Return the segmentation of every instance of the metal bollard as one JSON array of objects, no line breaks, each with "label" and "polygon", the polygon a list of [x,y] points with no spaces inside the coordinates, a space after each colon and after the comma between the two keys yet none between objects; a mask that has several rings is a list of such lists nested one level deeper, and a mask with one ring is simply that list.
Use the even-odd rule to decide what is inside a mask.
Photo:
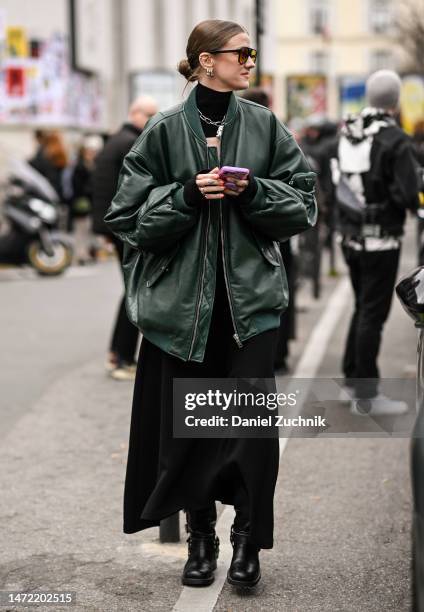
[{"label": "metal bollard", "polygon": [[159,529],[160,542],[164,543],[167,542],[179,542],[180,540],[179,512],[174,514],[161,521]]}]

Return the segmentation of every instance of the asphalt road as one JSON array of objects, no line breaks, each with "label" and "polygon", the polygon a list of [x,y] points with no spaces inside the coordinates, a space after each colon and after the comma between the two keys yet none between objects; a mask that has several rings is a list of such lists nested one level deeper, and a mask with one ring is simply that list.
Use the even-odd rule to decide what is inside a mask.
[{"label": "asphalt road", "polygon": [[[205,589],[182,589],[179,578],[186,556],[185,533],[179,544],[159,544],[157,528],[131,535],[122,534],[122,491],[127,449],[132,389],[131,383],[113,381],[105,375],[103,365],[112,319],[121,291],[118,270],[112,261],[57,279],[41,280],[26,272],[0,271],[2,366],[0,373],[1,396],[0,499],[0,522],[2,530],[0,553],[0,588],[12,590],[69,590],[77,592],[77,604],[70,609],[81,611],[140,611],[203,610],[227,611],[336,612],[406,611],[410,609],[410,497],[408,439],[350,438],[290,438],[282,454],[275,501],[275,548],[261,552],[262,580],[257,590],[249,595],[241,594],[225,583],[210,605]],[[307,285],[299,294],[298,338],[292,347],[291,368],[295,372],[305,353],[323,350],[323,359],[316,359],[317,377],[340,376],[339,361],[348,322],[349,299],[324,347],[310,345],[313,333],[341,280],[325,277],[322,300],[315,302]],[[384,338],[381,365],[385,377],[412,377],[415,365],[416,331],[395,301]],[[402,258],[402,271],[415,266],[411,233]],[[339,404],[341,419],[349,418],[345,405]]]}]

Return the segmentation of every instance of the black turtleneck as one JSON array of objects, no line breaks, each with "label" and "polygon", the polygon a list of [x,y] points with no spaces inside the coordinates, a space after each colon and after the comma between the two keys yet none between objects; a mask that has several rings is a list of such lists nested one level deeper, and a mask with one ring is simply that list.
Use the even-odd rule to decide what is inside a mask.
[{"label": "black turtleneck", "polygon": [[[196,87],[196,103],[198,108],[202,113],[213,121],[221,121],[226,114],[232,93],[232,91],[224,92],[217,91],[203,85],[199,82]],[[186,182],[184,189],[184,198],[187,204],[194,206],[204,203],[205,199],[197,187],[194,177]],[[257,190],[257,185],[252,176],[249,176],[249,184],[243,193],[235,197],[240,204],[247,204],[252,200]],[[215,137],[218,129],[218,127],[208,124],[201,120],[203,131],[206,138]],[[200,170],[200,173],[208,173],[211,169]],[[232,198],[232,196],[226,196]]]},{"label": "black turtleneck", "polygon": [[[232,91],[224,92],[217,91],[198,83],[196,87],[196,102],[197,106],[202,113],[213,121],[221,121],[226,114],[232,93]],[[201,124],[206,138],[216,136],[217,131],[217,127],[206,123],[201,119]]]}]

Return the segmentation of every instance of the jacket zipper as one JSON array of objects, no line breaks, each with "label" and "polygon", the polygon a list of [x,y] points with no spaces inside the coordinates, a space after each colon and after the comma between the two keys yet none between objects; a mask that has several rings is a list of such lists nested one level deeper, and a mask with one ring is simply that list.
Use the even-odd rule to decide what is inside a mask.
[{"label": "jacket zipper", "polygon": [[207,223],[206,232],[204,252],[202,273],[198,295],[198,299],[197,303],[195,321],[191,343],[188,358],[189,361],[192,353],[196,336],[196,333],[199,319],[201,300],[203,292],[203,285],[205,273],[206,260],[207,256],[207,251],[208,237],[210,221],[210,202],[208,202],[208,219]]},{"label": "jacket zipper", "polygon": [[[222,207],[223,203],[222,200],[219,203],[220,226],[221,240],[222,253],[223,265],[224,277],[227,290],[227,294],[234,331],[233,338],[240,349],[243,345],[239,336],[235,320],[233,309],[232,299],[227,275],[225,254],[224,241],[224,233],[223,224]],[[219,166],[221,167],[222,140],[223,134],[222,132],[220,141],[219,158]]]},{"label": "jacket zipper", "polygon": [[[196,310],[196,315],[192,338],[188,358],[190,361],[194,345],[200,312],[201,299],[203,291],[203,284],[205,273],[208,237],[210,221],[210,200],[208,203],[208,218],[206,232],[204,253],[202,274]],[[222,252],[224,277],[226,285],[230,310],[234,331],[233,338],[240,349],[243,345],[239,337],[238,331],[236,326],[228,280],[226,269],[224,246],[224,237],[222,217],[222,202],[219,202],[220,225]],[[222,137],[221,138],[219,160],[219,165],[221,165],[221,159]],[[209,156],[207,150],[207,160],[209,165]]]},{"label": "jacket zipper", "polygon": [[239,337],[236,325],[235,320],[230,292],[227,274],[226,269],[226,264],[224,248],[224,236],[222,214],[222,202],[220,202],[220,219],[221,241],[222,250],[223,266],[224,276],[226,285],[229,304],[234,331],[233,337],[238,347],[241,348],[243,345]]}]

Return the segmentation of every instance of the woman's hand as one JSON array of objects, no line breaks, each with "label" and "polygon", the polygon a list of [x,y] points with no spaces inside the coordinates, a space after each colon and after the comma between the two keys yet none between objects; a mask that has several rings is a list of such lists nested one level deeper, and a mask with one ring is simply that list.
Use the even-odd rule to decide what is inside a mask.
[{"label": "woman's hand", "polygon": [[235,185],[235,189],[231,188],[231,189],[227,188],[223,191],[225,195],[238,196],[244,192],[250,181],[246,179],[240,179],[236,176],[232,175],[225,175],[226,180],[227,184],[229,182]]},{"label": "woman's hand", "polygon": [[206,174],[196,174],[196,184],[199,190],[207,200],[214,199],[223,199],[225,191],[224,182],[219,176],[219,169],[220,168],[216,167]]}]

